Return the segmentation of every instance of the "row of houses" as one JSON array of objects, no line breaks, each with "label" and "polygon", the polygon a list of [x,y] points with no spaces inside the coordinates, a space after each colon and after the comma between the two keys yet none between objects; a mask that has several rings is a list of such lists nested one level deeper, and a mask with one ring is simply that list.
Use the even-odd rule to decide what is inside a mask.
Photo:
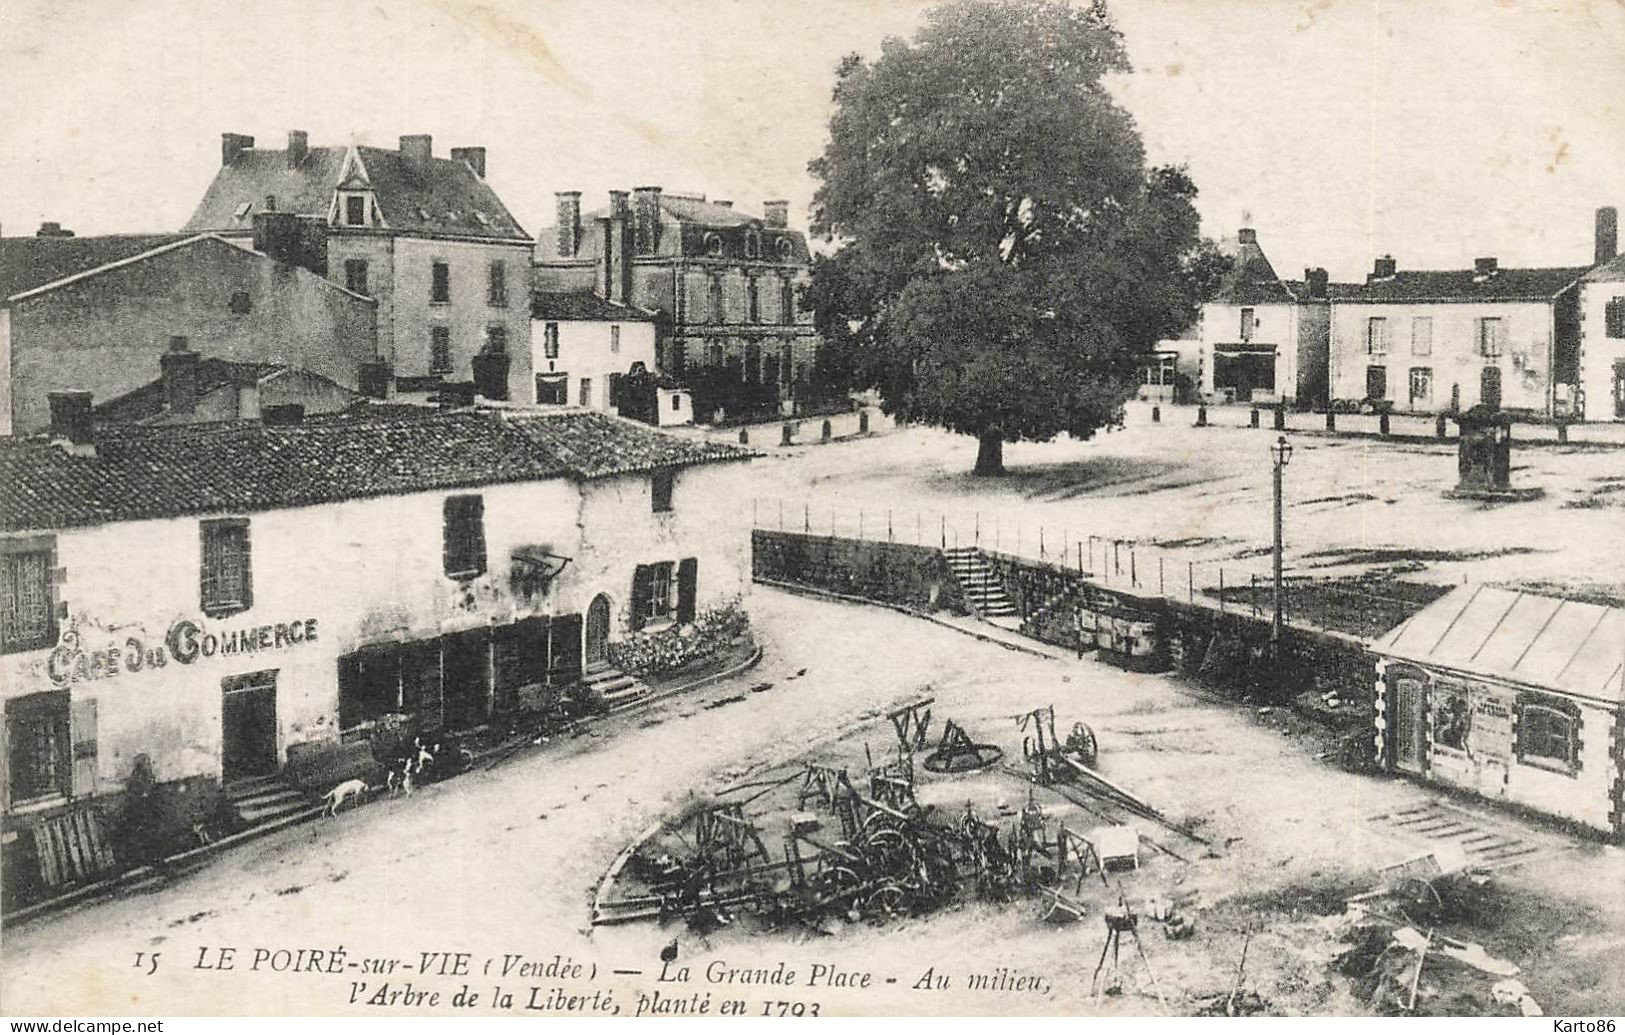
[{"label": "row of houses", "polygon": [[89,392],[52,395],[50,424],[40,435],[0,437],[0,671],[5,729],[0,836],[7,908],[131,862],[130,810],[163,837],[296,813],[332,784],[375,767],[380,735],[483,736],[539,711],[600,706],[609,698],[646,692],[638,668],[648,657],[694,654],[745,627],[749,532],[736,510],[748,452],[576,407],[428,406],[362,399],[329,414],[264,409],[261,418],[169,423],[99,420]]},{"label": "row of houses", "polygon": [[1448,270],[1405,270],[1393,256],[1379,257],[1362,283],[1332,282],[1323,268],[1306,269],[1301,281],[1280,278],[1250,227],[1239,231],[1233,268],[1214,298],[1204,304],[1195,355],[1171,342],[1155,357],[1145,379],[1154,388],[1169,383],[1184,362],[1194,390],[1206,401],[1296,405],[1303,408],[1364,408],[1423,414],[1455,412],[1480,404],[1543,418],[1594,421],[1625,421],[1625,258],[1618,254],[1616,209],[1597,210],[1591,264],[1535,268],[1503,267],[1495,257],[1478,257],[1471,267]]},{"label": "row of houses", "polygon": [[28,237],[0,237],[0,433],[35,432],[47,425],[46,393],[84,389],[111,400],[152,381],[151,357],[177,337],[211,360],[283,365],[374,398],[430,396],[449,384],[491,401],[578,405],[602,412],[633,412],[664,425],[693,419],[688,380],[727,378],[757,387],[775,404],[792,403],[814,373],[819,339],[795,299],[809,272],[806,235],[789,227],[787,202],[768,201],[762,216],[653,187],[611,192],[608,208],[582,214],[579,192],[560,193],[558,220],[538,241],[523,228],[486,180],[487,149],[467,146],[437,157],[429,135],[402,136],[398,148],[311,146],[303,131],[292,131],[284,149],[258,148],[250,135],[223,133],[220,166],[186,226],[173,233],[79,237],[53,222]]}]

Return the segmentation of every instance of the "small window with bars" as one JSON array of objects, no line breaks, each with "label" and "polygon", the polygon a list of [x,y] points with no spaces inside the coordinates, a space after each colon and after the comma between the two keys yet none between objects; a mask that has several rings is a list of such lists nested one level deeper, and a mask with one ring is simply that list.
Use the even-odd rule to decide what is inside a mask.
[{"label": "small window with bars", "polygon": [[449,266],[446,262],[436,261],[431,264],[431,295],[430,302],[435,303],[450,303],[450,285]]},{"label": "small window with bars", "polygon": [[203,611],[212,617],[232,614],[248,609],[252,604],[251,549],[248,519],[217,519],[201,522],[200,604]]},{"label": "small window with bars", "polygon": [[7,745],[6,773],[10,804],[15,805],[69,792],[72,784],[72,752],[69,693],[65,691],[53,691],[17,697],[8,702],[5,711],[5,729]]}]

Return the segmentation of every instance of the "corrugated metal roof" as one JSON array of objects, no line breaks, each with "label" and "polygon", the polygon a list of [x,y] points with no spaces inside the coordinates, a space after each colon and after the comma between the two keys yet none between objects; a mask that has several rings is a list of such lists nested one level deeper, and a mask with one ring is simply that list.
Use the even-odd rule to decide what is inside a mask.
[{"label": "corrugated metal roof", "polygon": [[1625,701],[1625,609],[1486,586],[1459,586],[1381,638],[1371,648],[1376,654],[1613,703]]}]

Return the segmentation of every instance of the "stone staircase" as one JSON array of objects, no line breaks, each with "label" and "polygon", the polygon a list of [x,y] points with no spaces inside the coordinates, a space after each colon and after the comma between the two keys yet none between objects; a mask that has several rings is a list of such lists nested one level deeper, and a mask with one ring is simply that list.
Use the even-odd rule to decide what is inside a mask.
[{"label": "stone staircase", "polygon": [[967,601],[978,615],[985,618],[1017,618],[1019,613],[1004,591],[1002,582],[990,568],[981,552],[973,547],[955,547],[944,551],[951,570],[959,583]]},{"label": "stone staircase", "polygon": [[244,822],[250,826],[259,826],[281,822],[319,808],[298,789],[284,781],[281,776],[272,774],[238,779],[226,784],[223,791]]},{"label": "stone staircase", "polygon": [[648,695],[652,691],[648,685],[605,662],[596,662],[588,665],[582,676],[582,686],[587,700],[601,702],[607,712],[615,712],[630,706]]}]

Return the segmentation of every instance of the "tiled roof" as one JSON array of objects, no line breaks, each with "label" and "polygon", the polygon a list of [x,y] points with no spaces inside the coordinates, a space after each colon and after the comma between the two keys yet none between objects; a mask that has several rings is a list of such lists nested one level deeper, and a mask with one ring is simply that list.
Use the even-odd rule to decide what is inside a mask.
[{"label": "tiled roof", "polygon": [[641,308],[613,303],[589,290],[558,292],[536,290],[532,292],[531,315],[534,320],[627,322],[655,320],[654,314]]},{"label": "tiled roof", "polygon": [[661,208],[664,213],[680,221],[698,223],[709,226],[742,226],[753,222],[762,223],[762,217],[702,199],[678,194],[661,194]]},{"label": "tiled roof", "polygon": [[1234,259],[1234,265],[1212,300],[1221,303],[1240,305],[1252,305],[1272,303],[1291,303],[1294,299],[1292,294],[1281,280],[1262,250],[1254,240],[1243,240],[1238,246]]},{"label": "tiled roof", "polygon": [[[389,229],[528,242],[529,237],[492,189],[462,161],[431,157],[428,176],[417,175],[397,150],[360,146],[355,148]],[[221,167],[185,228],[192,230],[250,230],[255,212],[265,211],[266,196],[275,196],[277,210],[326,220],[345,164],[348,148],[310,147],[304,163],[290,168],[285,151],[247,149],[232,162]]]},{"label": "tiled roof", "polygon": [[1367,302],[1446,301],[1492,301],[1549,300],[1587,273],[1587,267],[1541,268],[1502,268],[1492,276],[1479,278],[1473,269],[1435,271],[1398,270],[1393,278],[1366,282],[1350,300]]},{"label": "tiled roof", "polygon": [[1318,300],[1309,298],[1306,281],[1298,280],[1286,280],[1282,282],[1300,302],[1336,300],[1343,300],[1357,297],[1364,288],[1364,284],[1348,282],[1327,282],[1327,297]]},{"label": "tiled roof", "polygon": [[112,263],[132,258],[160,247],[186,240],[192,234],[121,234],[83,237],[16,237],[0,238],[0,300]]},{"label": "tiled roof", "polygon": [[1625,610],[1602,605],[1476,585],[1459,586],[1382,637],[1370,649],[1380,655],[1495,678],[1512,683],[1545,688],[1609,702],[1621,702],[1625,691]]},{"label": "tiled roof", "polygon": [[1598,266],[1586,273],[1582,279],[1588,282],[1609,281],[1625,281],[1625,253],[1621,253],[1609,261]]},{"label": "tiled roof", "polygon": [[[287,368],[281,364],[229,361],[207,356],[198,361],[196,392],[202,395],[226,386],[257,383],[270,375]],[[158,378],[123,395],[108,400],[95,406],[93,413],[99,419],[117,422],[139,421],[163,413],[165,406],[165,393],[162,379]]]},{"label": "tiled roof", "polygon": [[0,531],[38,530],[209,513],[245,513],[376,496],[558,478],[589,480],[750,457],[752,453],[722,444],[677,437],[629,420],[589,411],[530,411],[481,408],[442,410],[397,404],[363,404],[340,413],[312,417],[297,425],[266,425],[253,421],[164,426],[128,425],[97,428],[95,456],[74,455],[41,437],[0,439]]}]

